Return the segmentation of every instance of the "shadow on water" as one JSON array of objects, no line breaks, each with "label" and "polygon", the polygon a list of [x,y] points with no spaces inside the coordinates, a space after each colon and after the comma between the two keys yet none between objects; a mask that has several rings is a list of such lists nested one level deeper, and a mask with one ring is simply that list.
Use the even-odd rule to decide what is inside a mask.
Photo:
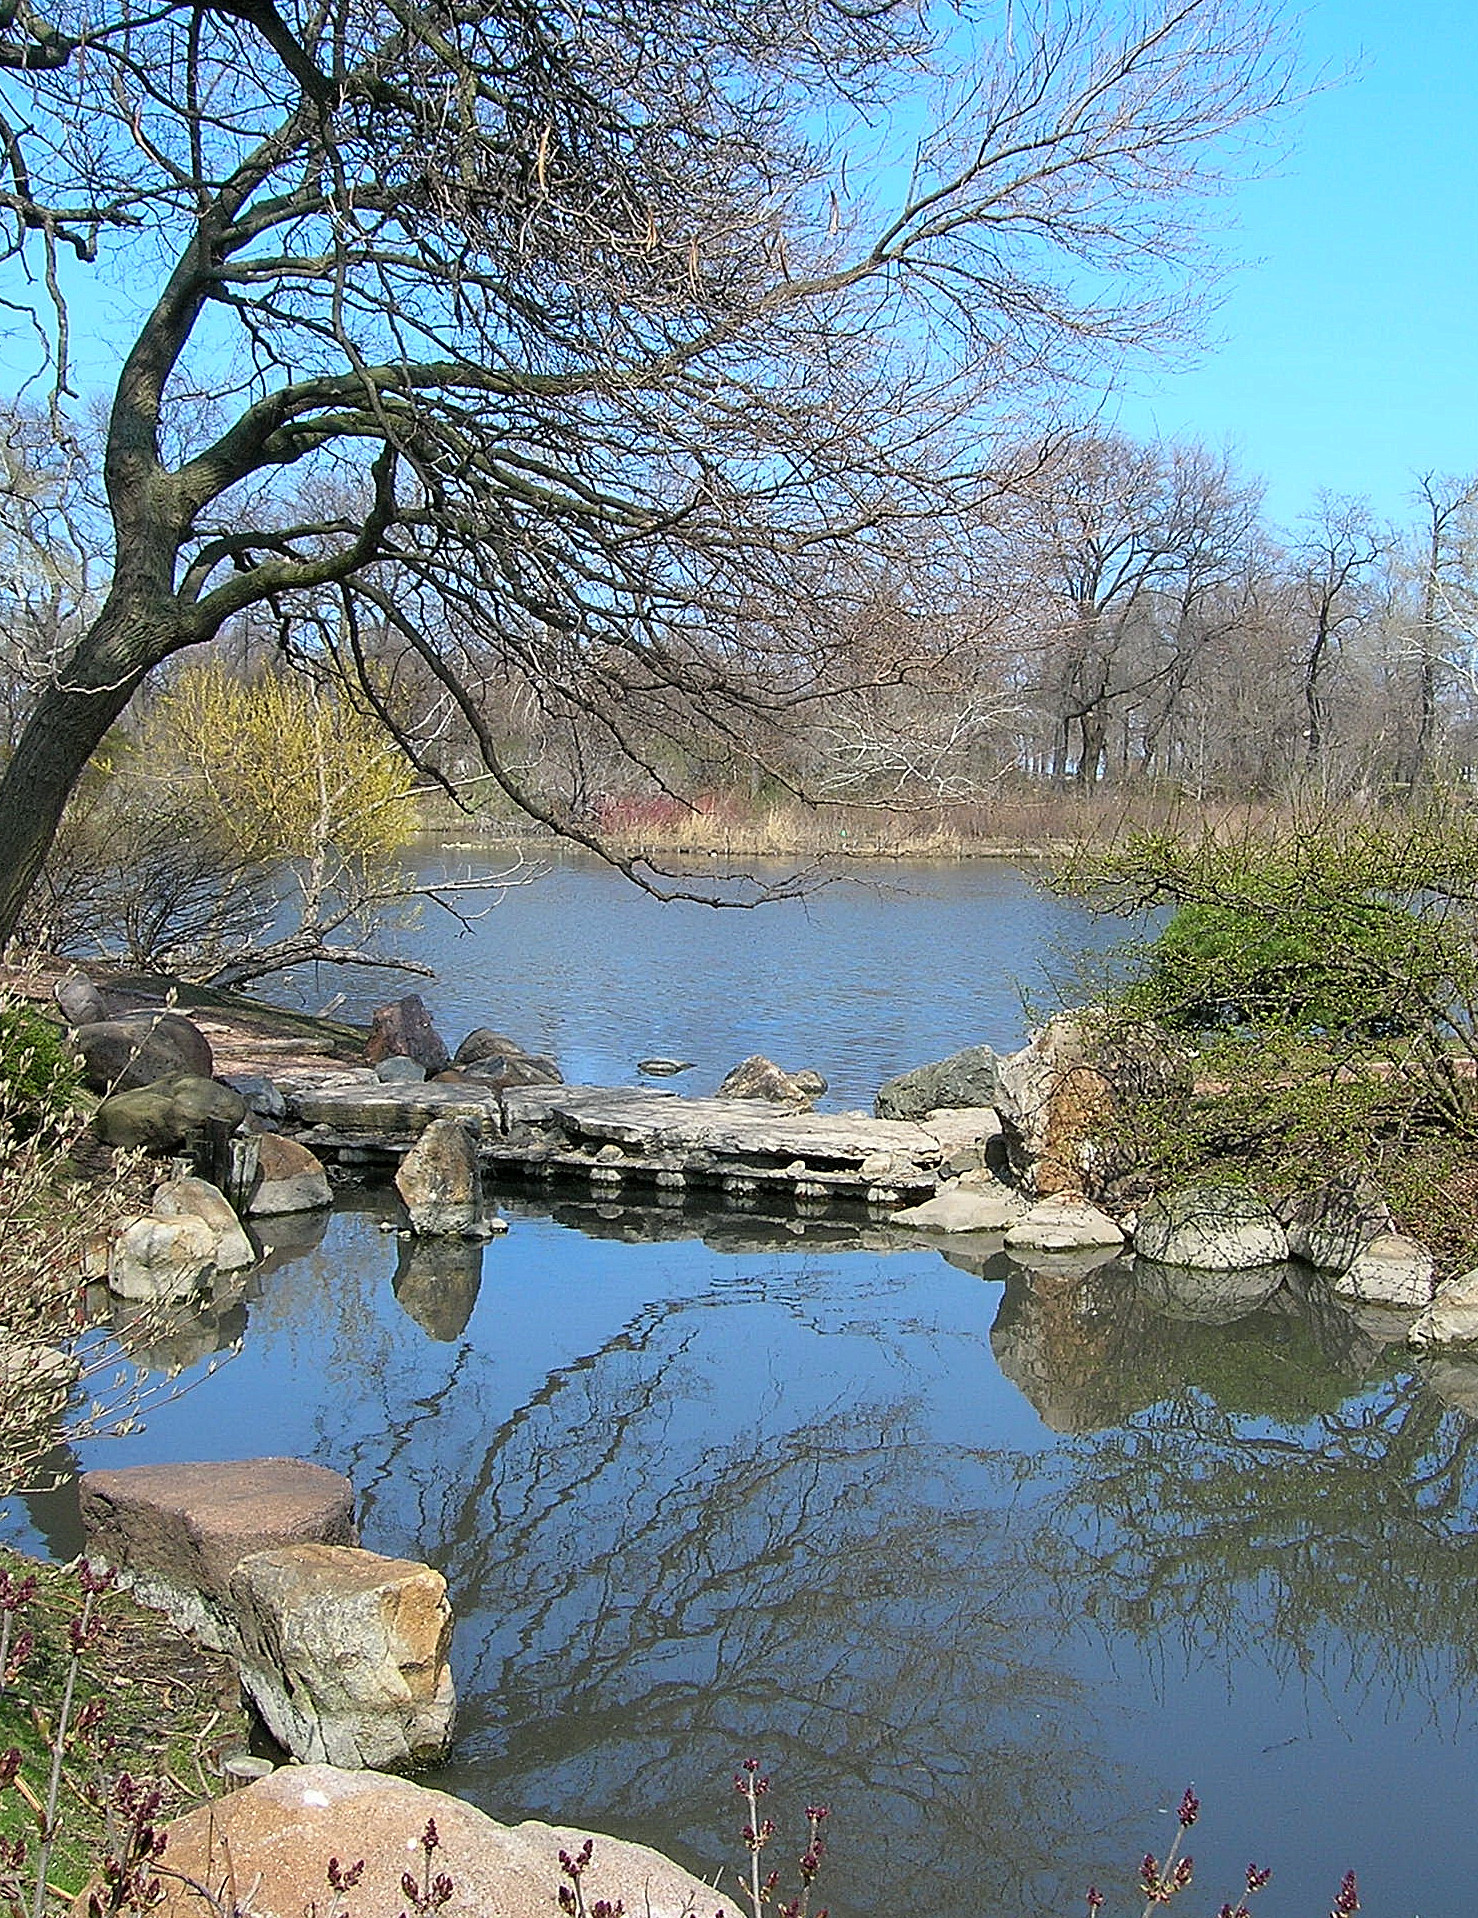
[{"label": "shadow on water", "polygon": [[[1473,1437],[1478,1375],[1452,1362],[1424,1370],[1284,1269],[1223,1282],[1098,1256],[1007,1259],[997,1240],[922,1242],[878,1223],[553,1200],[507,1202],[511,1231],[485,1248],[419,1246],[384,1234],[386,1195],[362,1192],[310,1244],[279,1245],[236,1307],[248,1325],[242,1355],[153,1421],[126,1459],[300,1452],[348,1472],[359,1492],[367,1544],[426,1557],[446,1571],[458,1616],[459,1745],[441,1781],[505,1818],[551,1814],[655,1842],[707,1871],[738,1856],[734,1761],[760,1753],[773,1773],[779,1815],[819,1798],[835,1805],[832,1908],[878,1915],[920,1902],[943,1917],[1071,1911],[1089,1880],[1111,1885],[1164,1830],[1154,1813],[1193,1777],[1209,1809],[1204,1859],[1232,1888],[1253,1849],[1274,1858],[1289,1912],[1314,1905],[1355,1862],[1372,1910],[1418,1886],[1425,1918],[1458,1917],[1478,1861],[1471,1820],[1434,1855],[1420,1811],[1474,1768],[1465,1712],[1477,1683]],[[218,1318],[178,1328],[178,1357],[216,1349]],[[60,1549],[67,1523],[33,1505],[32,1522]]]}]

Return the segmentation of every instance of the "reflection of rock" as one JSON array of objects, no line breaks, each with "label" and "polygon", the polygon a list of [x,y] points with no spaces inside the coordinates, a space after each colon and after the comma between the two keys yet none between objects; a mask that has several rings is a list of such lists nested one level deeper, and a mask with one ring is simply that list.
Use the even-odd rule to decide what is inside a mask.
[{"label": "reflection of rock", "polygon": [[1263,1307],[1278,1290],[1288,1273],[1284,1264],[1232,1270],[1177,1266],[1139,1257],[1134,1264],[1134,1284],[1145,1303],[1163,1316],[1211,1325],[1230,1324]]},{"label": "reflection of rock", "polygon": [[183,1305],[162,1310],[160,1306],[115,1298],[109,1315],[131,1362],[150,1372],[184,1371],[240,1343],[246,1333],[247,1315],[245,1306],[237,1301],[224,1301],[192,1308]]},{"label": "reflection of rock", "polygon": [[1387,1233],[1366,1242],[1346,1272],[1332,1282],[1336,1296],[1364,1304],[1423,1309],[1433,1298],[1434,1261],[1430,1252],[1418,1242],[1402,1234]]},{"label": "reflection of rock", "polygon": [[1050,1431],[1065,1433],[1080,1432],[1118,1421],[1127,1410],[1122,1382],[1111,1356],[1120,1336],[1121,1322],[1114,1312],[1096,1311],[1088,1287],[1079,1274],[1059,1283],[1009,1280],[989,1338],[1001,1373],[1023,1393]]},{"label": "reflection of rock", "polygon": [[1472,1419],[1478,1419],[1478,1359],[1450,1359],[1425,1362],[1420,1368],[1420,1375],[1425,1386],[1440,1402]]},{"label": "reflection of rock", "polygon": [[349,1768],[416,1769],[444,1758],[455,1717],[455,1693],[447,1658],[453,1626],[444,1577],[427,1565],[336,1544],[305,1543],[247,1555],[235,1565],[229,1587],[239,1638],[237,1654],[244,1688],[274,1737],[301,1762],[324,1761]]},{"label": "reflection of rock", "polygon": [[1415,1347],[1478,1343],[1478,1269],[1438,1285],[1432,1301],[1409,1328],[1408,1340]]},{"label": "reflection of rock", "polygon": [[[557,1909],[553,1888],[563,1883],[558,1854],[579,1855],[585,1833],[533,1822],[504,1826],[462,1800],[375,1772],[349,1772],[317,1764],[285,1767],[166,1826],[169,1868],[160,1918],[197,1918],[200,1901],[195,1884],[219,1885],[228,1862],[231,1882],[250,1891],[253,1912],[295,1914],[313,1901],[305,1888],[323,1885],[326,1860],[365,1861],[364,1874],[352,1899],[354,1911],[397,1911],[407,1907],[401,1879],[408,1866],[420,1870],[419,1836],[434,1818],[440,1846],[431,1869],[449,1874],[455,1888],[448,1918],[497,1913],[502,1918],[538,1918]],[[641,1918],[683,1918],[733,1904],[646,1846],[597,1835],[582,1889],[589,1908],[598,1900]]]},{"label": "reflection of rock", "polygon": [[393,1285],[395,1298],[412,1319],[433,1339],[450,1342],[459,1338],[467,1326],[478,1297],[484,1254],[482,1243],[467,1239],[402,1239]]},{"label": "reflection of rock", "polygon": [[1056,1249],[1012,1246],[1002,1254],[1008,1264],[1006,1269],[1022,1272],[1048,1283],[1083,1282],[1100,1269],[1121,1260],[1123,1255],[1122,1245],[1099,1245],[1069,1249]]},{"label": "reflection of rock", "polygon": [[1288,1257],[1287,1237],[1268,1206],[1254,1193],[1242,1187],[1194,1183],[1152,1198],[1142,1209],[1135,1232],[1135,1248],[1142,1258],[1163,1264],[1221,1272],[1280,1264]]},{"label": "reflection of rock", "polygon": [[332,1215],[326,1208],[310,1211],[257,1216],[251,1219],[251,1234],[262,1248],[264,1258],[280,1259],[312,1250],[321,1242],[328,1228]]}]

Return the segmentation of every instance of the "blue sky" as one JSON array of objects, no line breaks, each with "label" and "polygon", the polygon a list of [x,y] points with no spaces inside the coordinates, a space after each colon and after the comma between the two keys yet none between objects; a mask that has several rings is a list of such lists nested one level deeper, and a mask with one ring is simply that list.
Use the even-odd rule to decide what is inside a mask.
[{"label": "blue sky", "polygon": [[1478,470],[1478,8],[1472,0],[1317,0],[1304,13],[1309,66],[1357,70],[1303,105],[1293,126],[1291,149],[1272,173],[1238,192],[1228,250],[1241,262],[1215,324],[1221,340],[1192,369],[1146,376],[1109,411],[1130,432],[1185,433],[1234,446],[1245,470],[1266,480],[1269,515],[1290,525],[1320,487],[1368,496],[1382,516],[1406,518],[1413,469]]}]

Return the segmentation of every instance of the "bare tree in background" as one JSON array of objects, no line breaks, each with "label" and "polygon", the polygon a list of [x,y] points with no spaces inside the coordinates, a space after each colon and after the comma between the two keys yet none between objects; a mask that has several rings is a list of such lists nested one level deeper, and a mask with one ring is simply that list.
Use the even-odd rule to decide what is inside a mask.
[{"label": "bare tree in background", "polygon": [[[695,727],[742,750],[768,712],[827,694],[845,672],[836,641],[886,570],[898,579],[978,501],[980,428],[992,407],[1177,329],[1205,226],[1201,197],[1289,87],[1289,48],[1262,0],[1038,0],[974,53],[957,12],[894,0],[859,9],[838,0],[529,0],[491,11],[446,0],[409,10],[396,0],[64,0],[52,11],[22,0],[0,15],[0,210],[8,217],[9,301],[45,335],[59,424],[72,393],[70,291],[95,267],[136,322],[123,342],[103,453],[112,571],[96,617],[44,689],[0,781],[0,938],[12,927],[83,765],[149,672],[262,608],[282,646],[335,661],[425,765],[430,757],[366,658],[367,635],[391,635],[437,687],[511,799],[559,831],[590,836],[502,761],[483,695],[512,675],[545,706],[640,760],[646,739]],[[910,167],[892,166],[894,130],[915,147],[921,75],[945,71]]]},{"label": "bare tree in background", "polygon": [[1317,770],[1328,744],[1328,679],[1347,636],[1359,623],[1368,609],[1367,595],[1373,573],[1390,543],[1374,524],[1365,501],[1321,492],[1307,522],[1293,557],[1305,628],[1300,667],[1305,714],[1305,771]]}]

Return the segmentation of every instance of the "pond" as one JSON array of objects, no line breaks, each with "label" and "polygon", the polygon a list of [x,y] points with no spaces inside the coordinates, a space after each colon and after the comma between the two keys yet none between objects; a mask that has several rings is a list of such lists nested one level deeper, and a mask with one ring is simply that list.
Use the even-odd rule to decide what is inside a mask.
[{"label": "pond", "polygon": [[[1472,1449],[1478,1368],[1412,1365],[1311,1290],[1286,1287],[1252,1315],[1219,1325],[1197,1300],[1151,1293],[1122,1261],[1020,1264],[986,1248],[897,1248],[888,1228],[505,1196],[510,1232],[468,1260],[410,1257],[380,1230],[386,1195],[349,1191],[333,1218],[286,1228],[234,1317],[181,1329],[171,1356],[199,1370],[208,1351],[244,1330],[242,1351],[129,1440],[88,1449],[85,1463],[297,1453],[347,1472],[358,1490],[366,1544],[437,1564],[452,1586],[462,1729],[441,1783],[504,1819],[549,1815],[652,1842],[729,1887],[741,1854],[734,1765],[751,1752],[765,1761],[787,1864],[808,1802],[833,1806],[823,1903],[859,1918],[1058,1918],[1096,1881],[1125,1912],[1140,1854],[1164,1849],[1186,1783],[1203,1798],[1189,1914],[1237,1898],[1248,1859],[1274,1866],[1263,1918],[1325,1912],[1346,1866],[1357,1868],[1367,1912],[1467,1918],[1478,1878],[1478,1488]],[[969,1043],[1015,1044],[1025,1025],[1018,992],[1058,944],[1095,936],[1080,916],[1004,866],[892,868],[886,890],[839,889],[758,917],[661,908],[573,861],[458,937],[431,921],[411,935],[442,975],[425,993],[447,1035],[490,1022],[559,1055],[569,1077],[631,1081],[635,1059],[659,1050],[694,1059],[697,1092],[752,1049],[827,1072],[834,1104],[862,1104],[885,1075]],[[66,1503],[34,1501],[12,1531],[63,1553],[76,1539]]]}]

